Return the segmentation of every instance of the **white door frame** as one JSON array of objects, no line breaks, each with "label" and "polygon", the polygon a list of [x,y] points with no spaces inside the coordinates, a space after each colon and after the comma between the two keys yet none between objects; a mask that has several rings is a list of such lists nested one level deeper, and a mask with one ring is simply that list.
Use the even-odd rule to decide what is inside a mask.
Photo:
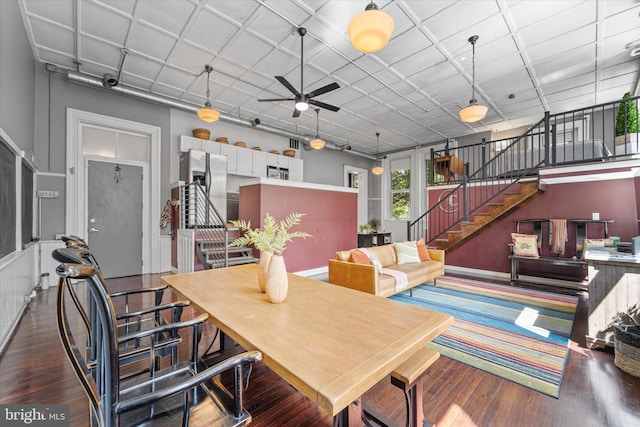
[{"label": "white door frame", "polygon": [[[85,165],[87,156],[82,153],[82,127],[86,125],[94,125],[121,131],[127,131],[147,135],[150,140],[150,161],[147,168],[143,168],[143,173],[149,172],[149,179],[144,179],[143,192],[145,194],[143,202],[143,239],[142,244],[143,274],[160,272],[161,263],[160,238],[160,165],[161,155],[160,144],[161,129],[158,127],[74,109],[67,108],[66,128],[67,132],[66,147],[66,206],[65,232],[85,238],[88,227],[87,210],[86,183],[87,178]],[[126,159],[119,159],[113,158],[109,161],[125,163]]]},{"label": "white door frame", "polygon": [[[358,226],[368,223],[369,210],[368,205],[368,170],[360,168],[354,166],[344,165],[344,186],[349,187],[349,173],[354,172],[358,173],[358,213]],[[360,211],[361,203],[364,207],[364,218],[361,218]]]}]

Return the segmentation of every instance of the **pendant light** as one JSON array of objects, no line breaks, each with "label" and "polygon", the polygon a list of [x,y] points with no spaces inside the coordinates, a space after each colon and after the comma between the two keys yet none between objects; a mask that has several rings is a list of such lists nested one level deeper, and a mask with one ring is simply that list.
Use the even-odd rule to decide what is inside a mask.
[{"label": "pendant light", "polygon": [[473,51],[472,64],[472,96],[469,105],[459,112],[460,119],[465,122],[472,123],[484,119],[488,110],[488,107],[483,105],[477,104],[477,101],[475,97],[475,44],[479,37],[480,36],[474,35],[468,39],[472,46]]},{"label": "pendant light", "polygon": [[206,65],[205,68],[205,72],[207,72],[207,88],[206,95],[207,99],[205,103],[204,107],[198,110],[198,115],[200,119],[206,122],[214,122],[218,120],[220,115],[219,111],[212,109],[211,104],[209,100],[210,95],[209,82],[210,74],[212,70],[212,66]]},{"label": "pendant light", "polygon": [[349,37],[354,48],[363,53],[373,53],[379,51],[387,45],[390,39],[394,29],[394,22],[390,15],[378,9],[377,5],[372,1],[366,6],[365,11],[355,16],[350,22],[348,26],[348,31]]},{"label": "pendant light", "polygon": [[[376,166],[371,169],[373,170],[371,170],[374,175],[381,175],[384,171],[384,169],[381,164],[380,165],[376,165]],[[380,153],[379,152],[379,140],[380,132],[376,132],[377,144],[376,154]]]},{"label": "pendant light", "polygon": [[322,149],[325,145],[325,141],[319,138],[319,111],[320,111],[317,107],[315,110],[317,118],[317,123],[316,134],[315,139],[311,140],[309,143],[312,148],[317,150]]}]

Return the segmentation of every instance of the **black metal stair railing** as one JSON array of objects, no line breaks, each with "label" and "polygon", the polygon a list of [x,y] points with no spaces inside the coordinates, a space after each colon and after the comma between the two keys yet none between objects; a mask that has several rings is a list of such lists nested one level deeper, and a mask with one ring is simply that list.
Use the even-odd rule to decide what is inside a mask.
[{"label": "black metal stair railing", "polygon": [[200,261],[205,268],[224,267],[228,266],[229,258],[229,227],[207,195],[202,185],[195,183],[183,185],[180,190],[181,204],[181,216],[180,227],[194,229],[196,245],[196,253]]},{"label": "black metal stair railing", "polygon": [[[632,155],[640,154],[640,125],[638,121],[638,96],[552,115],[546,111],[544,118],[530,128],[522,135],[517,137],[437,151],[431,152],[431,166],[436,165],[435,159],[453,155],[457,162],[464,164],[464,173],[454,177],[455,188],[441,194],[437,203],[415,220],[407,223],[408,239],[424,237],[428,243],[441,238],[449,231],[478,211],[526,177],[537,175],[539,167],[546,167],[604,161],[627,158]],[[435,173],[439,172],[432,166],[429,171],[429,183],[435,183]],[[451,178],[453,174],[447,173],[447,178]]]}]

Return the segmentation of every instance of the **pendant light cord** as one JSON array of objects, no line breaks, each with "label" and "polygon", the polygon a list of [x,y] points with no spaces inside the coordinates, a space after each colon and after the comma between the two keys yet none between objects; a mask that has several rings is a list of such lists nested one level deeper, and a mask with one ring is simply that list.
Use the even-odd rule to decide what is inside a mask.
[{"label": "pendant light cord", "polygon": [[472,44],[472,95],[471,102],[475,102],[475,44],[479,37],[476,35],[472,36],[467,40]]},{"label": "pendant light cord", "polygon": [[315,109],[317,118],[316,139],[320,138],[319,137],[319,108]]}]

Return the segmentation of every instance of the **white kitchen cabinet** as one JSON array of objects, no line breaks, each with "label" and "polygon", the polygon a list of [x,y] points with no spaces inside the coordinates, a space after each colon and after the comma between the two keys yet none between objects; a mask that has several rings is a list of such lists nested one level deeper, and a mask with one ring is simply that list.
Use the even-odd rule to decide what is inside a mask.
[{"label": "white kitchen cabinet", "polygon": [[239,148],[234,145],[224,144],[220,144],[220,154],[227,157],[227,174],[238,174],[238,152]]},{"label": "white kitchen cabinet", "polygon": [[252,152],[253,176],[258,177],[267,177],[267,153],[265,152],[254,150],[248,150]]},{"label": "white kitchen cabinet", "polygon": [[289,180],[303,182],[303,160],[298,158],[288,158],[289,169]]}]

